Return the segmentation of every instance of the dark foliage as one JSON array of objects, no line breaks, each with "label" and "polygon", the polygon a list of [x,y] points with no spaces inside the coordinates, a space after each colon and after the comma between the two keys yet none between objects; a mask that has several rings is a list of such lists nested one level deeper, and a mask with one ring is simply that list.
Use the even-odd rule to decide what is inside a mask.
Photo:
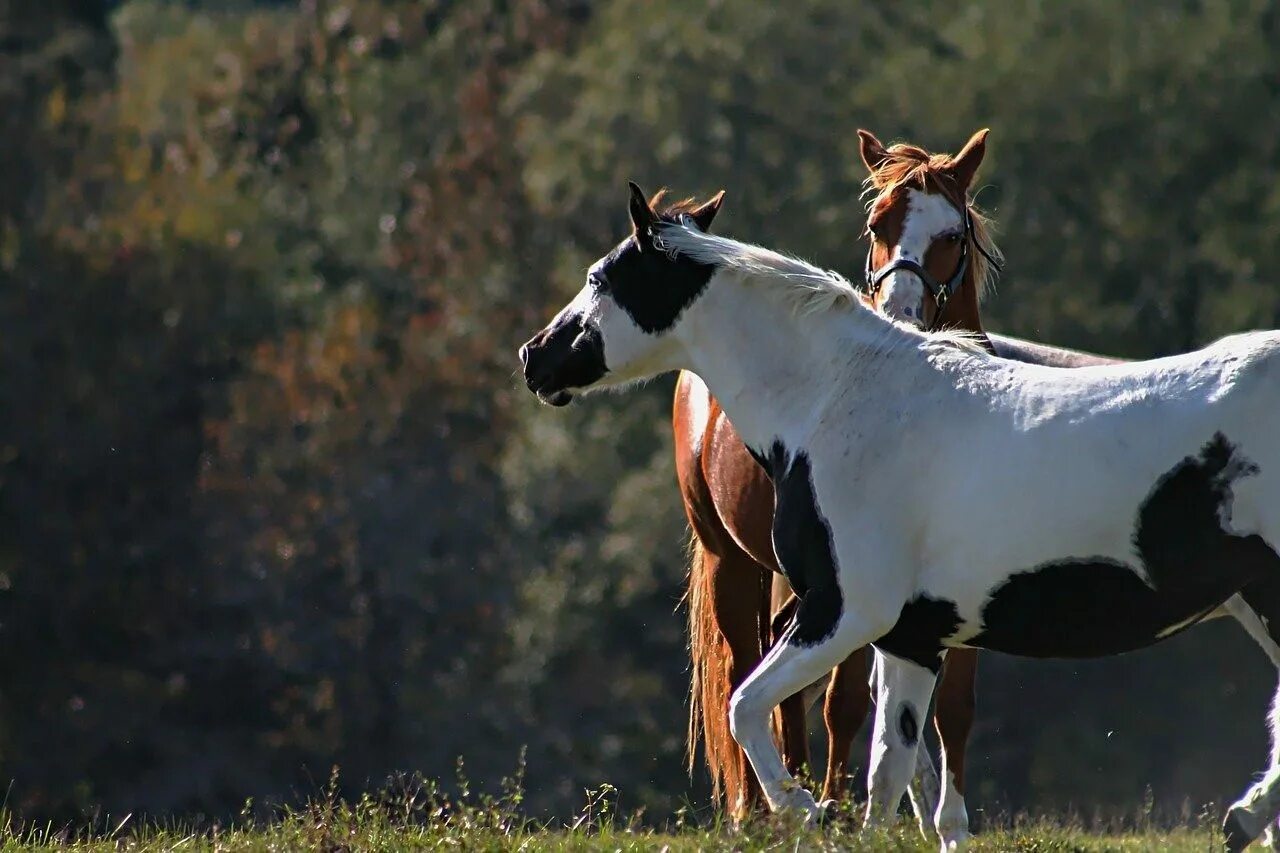
[{"label": "dark foliage", "polygon": [[[559,411],[539,407],[516,380],[514,352],[627,227],[625,180],[699,193],[730,189],[718,228],[856,274],[863,254],[857,126],[952,151],[977,127],[993,127],[981,199],[999,219],[1010,268],[987,314],[1001,331],[1123,355],[1160,355],[1280,318],[1280,92],[1273,63],[1280,17],[1269,3],[1225,0],[1128,8],[1103,0],[1031,5],[1011,16],[997,4],[755,3],[541,0],[308,0],[298,3],[2,1],[0,12],[0,364],[0,783],[13,782],[6,806],[32,821],[125,812],[226,815],[243,805],[309,794],[337,763],[353,790],[405,769],[448,779],[460,754],[475,779],[499,779],[528,745],[528,808],[569,814],[600,780],[618,785],[627,805],[669,814],[692,790],[681,769],[685,657],[678,615],[685,534],[669,460],[669,386]],[[1233,795],[1264,754],[1263,709],[1273,681],[1264,660],[1231,625],[1198,628],[1157,649],[1098,664],[1027,663],[990,655],[982,666],[972,806],[1133,810],[1148,785],[1162,809]]]}]

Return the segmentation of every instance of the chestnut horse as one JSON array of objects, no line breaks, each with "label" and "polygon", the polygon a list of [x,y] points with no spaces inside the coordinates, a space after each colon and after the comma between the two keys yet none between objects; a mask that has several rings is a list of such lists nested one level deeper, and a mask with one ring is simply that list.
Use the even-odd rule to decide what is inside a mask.
[{"label": "chestnut horse", "polygon": [[[691,705],[688,739],[690,768],[700,739],[716,796],[737,820],[763,804],[761,791],[741,749],[729,733],[728,699],[786,626],[795,600],[776,562],[771,537],[774,502],[773,486],[697,375],[682,372],[676,388],[673,417],[677,476],[692,532],[688,606],[692,664]],[[984,333],[978,301],[987,279],[998,267],[998,253],[987,235],[986,220],[968,201],[968,189],[985,153],[986,130],[975,134],[957,156],[933,155],[913,145],[884,146],[869,132],[859,131],[868,189],[876,194],[869,207],[871,245],[867,261],[868,302],[885,313],[930,328],[951,327],[968,331],[1001,357],[1066,366],[1107,363],[1113,360]],[[976,650],[956,649],[948,654],[936,694],[934,719],[945,757],[944,802],[949,822],[968,825],[963,803],[966,743],[973,720]],[[839,800],[845,791],[851,744],[867,713],[871,697],[867,681],[868,649],[859,649],[833,671],[826,686],[823,715],[829,742],[822,798]],[[969,226],[963,236],[948,235],[926,245],[912,246],[908,187],[921,190],[954,207],[967,207]],[[786,762],[793,773],[809,761],[805,698],[798,694],[783,704],[775,721]],[[914,803],[923,828],[935,808],[928,791],[924,803]],[[904,286],[901,270],[918,286]]]}]

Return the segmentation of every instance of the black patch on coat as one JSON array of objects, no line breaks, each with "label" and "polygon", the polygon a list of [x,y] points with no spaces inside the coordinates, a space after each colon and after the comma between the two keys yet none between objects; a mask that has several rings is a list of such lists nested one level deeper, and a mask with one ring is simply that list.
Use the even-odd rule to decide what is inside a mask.
[{"label": "black patch on coat", "polygon": [[772,638],[780,638],[786,631],[794,620],[801,600],[793,594],[773,615],[770,626]]},{"label": "black patch on coat", "polygon": [[1203,616],[1252,582],[1280,578],[1280,558],[1259,535],[1234,535],[1224,528],[1223,519],[1229,517],[1232,482],[1259,471],[1219,432],[1193,457],[1187,457],[1159,479],[1138,510],[1132,544],[1151,585],[1124,563],[1104,557],[1074,558],[1048,563],[1014,575],[996,589],[983,610],[983,630],[966,644],[1030,657],[1092,657],[1119,653],[1153,644],[1162,631]]},{"label": "black patch on coat", "polygon": [[789,454],[780,442],[774,441],[767,454],[751,453],[765,468],[774,484],[775,509],[772,533],[775,553],[781,569],[799,600],[793,629],[788,638],[793,645],[810,646],[829,638],[833,634],[842,612],[843,599],[839,588],[830,526],[818,507],[813,489],[809,459],[804,451]]},{"label": "black patch on coat", "polygon": [[962,622],[955,602],[923,595],[919,595],[904,605],[897,621],[889,633],[874,642],[875,646],[885,652],[928,668],[936,674],[940,669],[942,664],[943,641],[956,633]]},{"label": "black patch on coat", "polygon": [[919,727],[913,707],[908,702],[902,702],[898,720],[899,732],[905,745],[909,747],[913,746],[917,743],[919,734]]},{"label": "black patch on coat", "polygon": [[[623,241],[605,259],[596,272],[596,286],[604,289],[645,333],[658,334],[670,328],[681,314],[703,291],[716,270],[714,265],[702,264],[682,255],[671,256],[654,245],[652,234],[640,234]],[[660,222],[672,222],[670,218],[664,218]]]},{"label": "black patch on coat", "polygon": [[1262,621],[1270,637],[1280,644],[1280,573],[1270,573],[1265,576],[1251,582],[1242,589],[1240,593],[1245,602]]}]

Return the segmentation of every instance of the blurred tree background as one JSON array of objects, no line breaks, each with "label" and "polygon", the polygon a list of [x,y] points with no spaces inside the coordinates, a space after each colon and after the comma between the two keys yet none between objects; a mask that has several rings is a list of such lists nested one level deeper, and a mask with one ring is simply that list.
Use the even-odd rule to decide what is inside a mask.
[{"label": "blurred tree background", "polygon": [[[1270,0],[975,2],[636,0],[0,1],[0,340],[0,774],[10,809],[33,821],[130,812],[219,815],[312,792],[335,763],[352,792],[406,769],[448,779],[461,755],[471,777],[492,784],[528,749],[528,806],[534,814],[566,814],[601,780],[621,787],[624,805],[661,817],[707,793],[682,773],[686,663],[680,600],[686,535],[670,462],[669,384],[560,411],[542,408],[519,386],[514,350],[581,282],[583,268],[623,233],[625,179],[697,193],[729,188],[721,230],[857,274],[863,250],[857,127],[951,151],[981,125],[994,128],[980,200],[997,215],[1010,265],[986,316],[1000,331],[1132,357],[1168,354],[1247,327],[1280,325],[1280,13]],[[1146,652],[1099,663],[1036,663],[986,656],[971,763],[971,809],[1178,811],[1237,794],[1263,759],[1271,667],[1233,624],[1213,624]]]}]

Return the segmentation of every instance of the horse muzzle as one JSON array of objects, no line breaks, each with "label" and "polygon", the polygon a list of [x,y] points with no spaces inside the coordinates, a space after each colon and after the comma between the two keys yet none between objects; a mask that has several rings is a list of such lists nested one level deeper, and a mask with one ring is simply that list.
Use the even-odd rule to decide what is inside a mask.
[{"label": "horse muzzle", "polygon": [[543,330],[519,348],[519,355],[527,388],[543,402],[556,407],[566,406],[573,398],[573,390],[591,386],[608,372],[604,359],[602,338],[598,330],[577,321],[570,321]]},{"label": "horse muzzle", "polygon": [[903,286],[891,281],[882,290],[877,307],[885,314],[897,320],[909,323],[921,329],[926,327],[925,315],[927,298],[923,289],[909,286]]}]

